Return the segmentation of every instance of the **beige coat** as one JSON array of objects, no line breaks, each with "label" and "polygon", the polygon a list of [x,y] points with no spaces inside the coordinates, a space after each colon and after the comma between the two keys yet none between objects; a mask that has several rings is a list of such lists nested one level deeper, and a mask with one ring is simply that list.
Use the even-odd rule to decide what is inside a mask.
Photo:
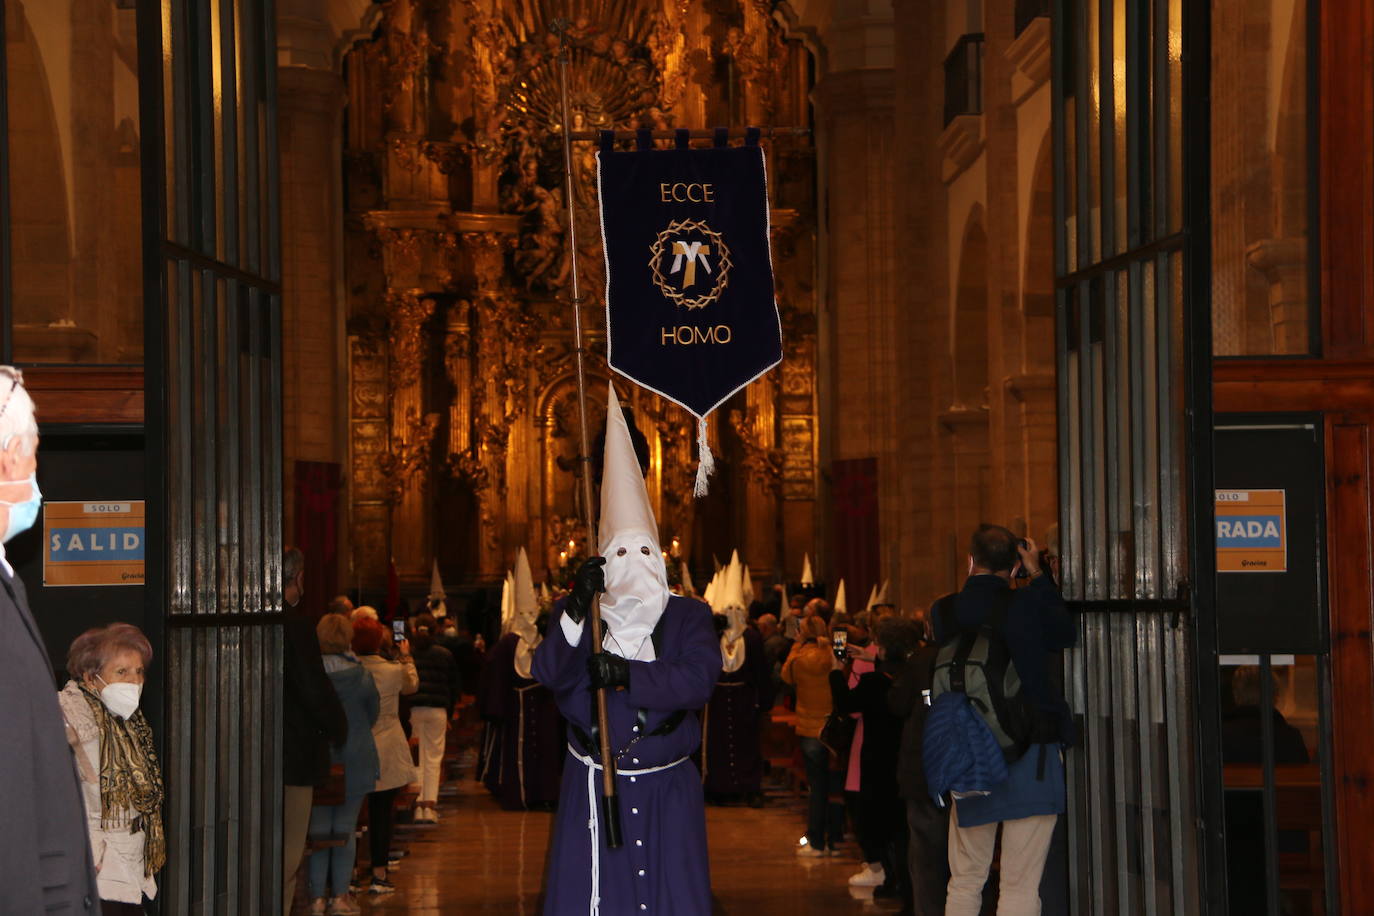
[{"label": "beige coat", "polygon": [[378,754],[380,775],[373,791],[384,791],[404,786],[416,781],[416,768],[399,717],[399,695],[416,693],[419,685],[418,675],[412,660],[407,658],[400,662],[389,661],[378,655],[364,655],[359,658],[373,679],[380,699],[379,713],[372,730]]},{"label": "beige coat", "polygon": [[[67,735],[75,756],[86,813],[92,855],[97,871],[97,883],[100,899],[118,902],[141,903],[144,895],[151,899],[156,896],[157,886],[152,876],[144,877],[144,849],[146,836],[143,832],[131,833],[128,827],[105,829],[101,827],[101,805],[99,781],[100,752],[98,727],[87,700],[75,681],[69,681],[57,697],[68,729]],[[118,820],[126,822],[132,819],[135,813],[131,810]]]}]

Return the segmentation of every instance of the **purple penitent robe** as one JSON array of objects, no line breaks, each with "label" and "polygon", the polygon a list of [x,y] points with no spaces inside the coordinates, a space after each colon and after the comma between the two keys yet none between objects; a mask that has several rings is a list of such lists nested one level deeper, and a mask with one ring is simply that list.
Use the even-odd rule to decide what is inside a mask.
[{"label": "purple penitent robe", "polygon": [[536,680],[520,677],[513,668],[520,637],[510,632],[498,642],[487,664],[487,675],[483,679],[480,707],[489,731],[482,750],[488,755],[481,775],[486,786],[506,810],[515,810],[556,802],[558,795],[561,771],[566,751],[563,738],[563,724],[552,693]]},{"label": "purple penitent robe", "polygon": [[718,682],[704,713],[702,746],[703,782],[706,792],[714,796],[755,793],[760,792],[763,772],[760,712],[762,698],[768,686],[770,673],[764,656],[762,638],[751,628],[744,630],[745,658],[739,669],[733,672],[720,671]]},{"label": "purple penitent robe", "polygon": [[[645,913],[703,916],[712,912],[703,797],[699,771],[689,758],[701,740],[696,711],[710,698],[720,671],[720,650],[708,607],[694,599],[671,597],[654,633],[655,662],[630,661],[629,688],[607,693],[609,729],[620,769],[617,779],[623,846],[609,850],[604,829],[597,825],[594,847],[591,823],[600,820],[602,773],[588,764],[597,750],[580,745],[577,730],[591,736],[594,706],[587,666],[591,642],[586,621],[577,646],[570,645],[561,628],[562,606],[557,608],[547,636],[536,651],[532,670],[535,678],[553,690],[565,719],[572,725],[548,864],[544,913],[548,916],[589,913],[616,916]],[[678,725],[666,734],[652,734],[683,711]],[[644,724],[639,726],[640,710],[646,711]]]}]

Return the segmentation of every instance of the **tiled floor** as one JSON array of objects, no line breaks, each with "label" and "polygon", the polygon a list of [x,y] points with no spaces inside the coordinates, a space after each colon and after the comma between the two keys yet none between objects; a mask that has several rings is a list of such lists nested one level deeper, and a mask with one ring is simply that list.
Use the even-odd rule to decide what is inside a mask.
[{"label": "tiled floor", "polygon": [[[502,811],[470,777],[458,782],[458,792],[441,798],[441,824],[400,829],[397,844],[410,852],[391,876],[399,891],[385,897],[361,900],[365,912],[382,914],[401,913],[429,916],[484,913],[531,916],[539,913],[540,890],[552,813]],[[846,878],[858,868],[854,857],[799,861],[792,851],[803,826],[799,801],[774,797],[766,808],[712,807],[707,809],[713,891],[717,901],[715,912],[745,916],[881,913],[895,913],[897,906],[851,895]]]}]

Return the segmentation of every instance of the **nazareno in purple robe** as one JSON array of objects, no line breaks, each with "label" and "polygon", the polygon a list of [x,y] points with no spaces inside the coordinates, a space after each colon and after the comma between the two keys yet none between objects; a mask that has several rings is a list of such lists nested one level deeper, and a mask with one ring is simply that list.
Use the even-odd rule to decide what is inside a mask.
[{"label": "nazareno in purple robe", "polygon": [[558,796],[562,766],[566,752],[563,723],[552,693],[536,680],[519,677],[513,664],[520,637],[510,632],[499,641],[494,649],[483,677],[479,708],[489,730],[483,741],[482,781],[505,809],[515,810],[556,802]]},{"label": "nazareno in purple robe", "polygon": [[704,790],[711,796],[756,793],[761,790],[763,769],[760,710],[770,675],[764,655],[762,639],[754,628],[746,628],[741,638],[745,641],[745,658],[739,669],[733,672],[720,671],[717,684],[703,715],[702,764]]},{"label": "nazareno in purple robe", "polygon": [[[580,914],[623,916],[640,913],[703,916],[712,912],[703,795],[699,772],[689,758],[700,742],[700,728],[696,713],[709,699],[720,671],[720,649],[708,607],[697,600],[672,596],[654,632],[655,662],[631,661],[629,690],[610,691],[607,699],[609,727],[621,769],[617,778],[623,846],[613,850],[606,846],[605,831],[598,828],[594,861],[589,805],[600,811],[603,775],[583,760],[597,755],[595,748],[580,748],[572,728],[545,880],[545,916]],[[595,708],[586,664],[590,651],[590,625],[584,621],[578,646],[570,646],[561,629],[561,603],[534,658],[533,675],[553,691],[566,720],[590,736]],[[669,735],[651,734],[678,711],[687,713]],[[646,710],[645,736],[636,742],[638,710]],[[593,895],[593,867],[598,875],[599,895]]]}]

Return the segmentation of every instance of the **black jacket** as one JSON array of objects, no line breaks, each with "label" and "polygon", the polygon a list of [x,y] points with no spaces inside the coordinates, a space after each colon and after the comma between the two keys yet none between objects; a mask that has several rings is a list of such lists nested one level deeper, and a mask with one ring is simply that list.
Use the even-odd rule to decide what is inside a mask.
[{"label": "black jacket", "polygon": [[[1007,610],[1002,635],[1006,642],[1026,696],[1031,699],[1054,729],[1061,744],[1068,746],[1076,743],[1077,731],[1069,708],[1058,684],[1054,654],[1075,645],[1077,628],[1052,580],[1043,574],[1014,592]],[[957,620],[951,620],[943,613],[950,605],[944,600],[938,602],[933,621],[937,643],[952,638],[961,629],[976,629],[991,617],[1009,589],[1007,581],[995,575],[969,576],[953,603]]]},{"label": "black jacket", "polygon": [[923,752],[922,737],[929,708],[925,702],[925,694],[931,687],[938,648],[932,644],[920,648],[906,661],[887,694],[887,700],[890,711],[903,722],[898,756],[897,775],[901,798],[929,802],[929,791],[923,768]]},{"label": "black jacket", "polygon": [[451,652],[435,642],[426,648],[415,651],[413,656],[419,680],[419,690],[408,698],[411,707],[444,707],[450,716],[461,693],[461,684],[458,667]]},{"label": "black jacket", "polygon": [[860,795],[869,798],[897,800],[898,795],[897,762],[903,722],[889,708],[888,695],[893,679],[880,670],[862,674],[853,689],[848,688],[846,672],[834,669],[829,675],[834,711],[842,714],[861,713],[863,718],[863,737],[860,752]]},{"label": "black jacket", "polygon": [[0,821],[0,912],[22,914],[98,912],[98,895],[85,814],[72,752],[67,740],[48,654],[27,602],[22,584],[0,571],[0,720]]},{"label": "black jacket", "polygon": [[291,786],[323,785],[327,781],[330,769],[330,745],[343,746],[348,736],[347,718],[335,690],[324,669],[315,624],[303,614],[288,608],[283,625],[283,784]]}]

